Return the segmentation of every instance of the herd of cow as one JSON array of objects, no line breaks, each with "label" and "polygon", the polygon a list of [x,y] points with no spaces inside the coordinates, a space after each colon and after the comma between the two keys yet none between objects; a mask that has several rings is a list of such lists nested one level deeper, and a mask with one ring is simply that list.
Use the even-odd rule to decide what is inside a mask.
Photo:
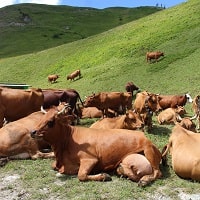
[{"label": "herd of cow", "polygon": [[[54,162],[52,166],[58,173],[72,175],[77,174],[80,181],[85,181],[90,180],[101,181],[112,180],[108,172],[114,171],[121,176],[127,177],[131,180],[138,182],[139,186],[144,186],[161,177],[162,173],[160,169],[160,164],[166,164],[167,160],[167,152],[170,152],[172,159],[172,165],[173,169],[177,175],[183,178],[188,178],[199,181],[200,179],[200,151],[198,146],[200,142],[200,136],[197,132],[196,124],[191,120],[198,119],[198,128],[200,120],[200,96],[196,96],[193,100],[189,94],[179,95],[164,95],[156,94],[145,91],[141,92],[132,82],[128,82],[125,87],[126,92],[102,92],[88,96],[83,102],[78,92],[73,89],[36,89],[32,88],[27,90],[13,89],[0,87],[0,165],[3,166],[11,159],[22,159],[53,158]],[[152,120],[153,114],[157,119],[159,124],[175,124],[168,142],[161,151],[144,135],[144,129],[151,130],[153,126]],[[78,124],[82,118],[94,118],[99,119],[89,127],[83,127]],[[194,111],[194,117],[184,117],[186,112],[184,108],[187,102],[192,103]]]},{"label": "herd of cow", "polygon": [[[67,75],[66,79],[72,81],[76,80],[74,79],[78,77],[79,79],[81,76],[81,71],[79,70],[75,70],[75,71],[68,75]],[[48,75],[48,77],[47,77],[49,82],[52,83],[56,83],[58,78],[61,77],[57,74],[50,74],[52,75]]]}]

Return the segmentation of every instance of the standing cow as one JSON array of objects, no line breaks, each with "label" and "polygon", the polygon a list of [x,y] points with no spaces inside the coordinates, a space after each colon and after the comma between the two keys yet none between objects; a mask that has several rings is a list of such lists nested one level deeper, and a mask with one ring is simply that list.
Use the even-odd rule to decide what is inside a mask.
[{"label": "standing cow", "polygon": [[160,110],[160,107],[158,101],[158,95],[156,94],[150,93],[146,91],[142,91],[144,92],[137,93],[136,98],[134,102],[133,107],[140,115],[144,123],[148,128],[148,130],[151,130],[152,128],[152,120],[153,112],[156,112]]},{"label": "standing cow", "polygon": [[67,75],[67,80],[71,80],[71,81],[75,79],[77,77],[79,77],[80,79],[81,75],[81,71],[79,70],[77,70],[71,73],[72,74]]},{"label": "standing cow", "polygon": [[6,119],[6,121],[14,121],[26,116],[36,111],[39,111],[44,101],[44,97],[41,89],[36,89],[32,88],[27,90],[17,89],[6,88],[0,87],[0,127],[4,126],[3,125],[4,119]]},{"label": "standing cow", "polygon": [[51,83],[55,83],[56,81],[59,77],[59,75],[55,74],[51,75],[48,76],[48,81]]},{"label": "standing cow", "polygon": [[133,93],[136,89],[137,92],[139,90],[139,86],[138,88],[133,82],[127,82],[125,86],[126,91],[131,93],[133,97]]},{"label": "standing cow", "polygon": [[88,96],[85,101],[84,104],[85,107],[96,107],[102,111],[103,115],[104,118],[104,116],[108,117],[108,110],[110,109],[115,111],[116,113],[125,114],[126,110],[127,109],[131,109],[132,107],[132,97],[131,93],[125,92],[99,92],[101,93],[90,95],[92,96]]},{"label": "standing cow", "polygon": [[151,63],[152,58],[153,59],[156,60],[156,63],[160,57],[165,55],[163,54],[165,53],[158,51],[155,52],[147,52],[146,55],[146,61]]}]

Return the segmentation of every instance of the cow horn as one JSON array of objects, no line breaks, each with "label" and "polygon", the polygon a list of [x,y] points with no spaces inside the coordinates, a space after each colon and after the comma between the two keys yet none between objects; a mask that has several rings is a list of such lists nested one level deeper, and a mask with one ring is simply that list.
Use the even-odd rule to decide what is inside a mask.
[{"label": "cow horn", "polygon": [[192,120],[196,119],[198,115],[197,114],[195,115],[194,116],[189,119]]},{"label": "cow horn", "polygon": [[45,114],[48,112],[44,110],[43,106],[41,106],[41,112]]},{"label": "cow horn", "polygon": [[65,109],[70,107],[69,103],[67,103],[67,105],[66,103],[64,107],[60,112],[59,110],[58,115],[62,114],[63,112],[64,114]]}]

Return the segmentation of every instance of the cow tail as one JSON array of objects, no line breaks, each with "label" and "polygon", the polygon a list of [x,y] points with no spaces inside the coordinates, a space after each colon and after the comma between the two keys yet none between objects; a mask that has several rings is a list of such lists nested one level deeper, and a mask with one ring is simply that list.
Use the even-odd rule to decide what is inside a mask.
[{"label": "cow tail", "polygon": [[168,144],[164,146],[161,153],[162,155],[162,164],[163,166],[167,166],[167,153],[169,149],[169,144]]}]

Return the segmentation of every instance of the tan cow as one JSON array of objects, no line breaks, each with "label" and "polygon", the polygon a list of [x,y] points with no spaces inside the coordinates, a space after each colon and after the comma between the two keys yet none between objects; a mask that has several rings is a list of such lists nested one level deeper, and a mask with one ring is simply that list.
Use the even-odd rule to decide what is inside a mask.
[{"label": "tan cow", "polygon": [[172,161],[172,167],[176,174],[181,177],[184,178],[188,179],[189,178],[195,180],[200,181],[200,150],[199,146],[200,142],[200,135],[197,133],[195,133],[186,129],[182,127],[178,124],[176,124],[171,133],[168,144],[163,148],[163,157],[166,156],[167,152],[169,151],[171,155]]},{"label": "tan cow", "polygon": [[179,114],[181,111],[182,113],[184,109],[183,107],[180,107],[176,108],[168,108],[164,110],[160,113],[159,114],[157,117],[158,123],[161,124],[176,124],[176,123],[181,121],[182,119],[180,115]]},{"label": "tan cow", "polygon": [[179,124],[184,128],[191,131],[196,132],[196,126],[194,122],[188,117],[183,117],[185,118],[182,118],[181,122]]},{"label": "tan cow", "polygon": [[0,158],[5,157],[9,159],[25,159],[29,158],[33,159],[42,158],[50,158],[54,157],[54,156],[53,152],[49,153],[42,153],[43,148],[44,149],[51,149],[50,145],[46,142],[41,140],[42,141],[37,141],[32,138],[31,139],[30,131],[34,129],[35,127],[39,122],[41,118],[44,114],[42,112],[38,111],[31,114],[25,117],[15,121],[7,124],[0,129]]},{"label": "tan cow", "polygon": [[72,81],[73,80],[77,77],[79,77],[80,79],[81,75],[81,71],[79,70],[75,70],[75,71],[68,75],[67,76],[67,80],[71,80]]},{"label": "tan cow", "polygon": [[59,75],[55,74],[50,75],[48,77],[48,81],[51,83],[55,83],[59,77]]},{"label": "tan cow", "polygon": [[4,118],[8,121],[14,121],[26,116],[36,111],[39,111],[42,105],[43,105],[44,97],[41,89],[35,89],[33,88],[25,90],[20,89],[16,89],[6,88],[0,87],[0,127],[2,127],[4,122]]},{"label": "tan cow", "polygon": [[144,155],[138,154],[131,154],[127,156],[126,156],[119,165],[117,169],[117,174],[127,178],[133,181],[138,182],[141,178],[142,177],[146,175],[152,174],[152,170],[153,170],[150,163],[146,158]]},{"label": "tan cow", "polygon": [[123,158],[124,158],[131,153],[144,153],[145,156],[149,161],[153,169],[151,174],[143,176],[139,181],[140,186],[146,185],[160,177],[162,174],[159,168],[159,165],[161,161],[161,153],[151,141],[147,138],[143,132],[123,129],[96,129],[77,126],[71,126],[65,123],[67,119],[67,116],[63,115],[62,112],[58,112],[52,107],[43,117],[37,127],[30,134],[36,139],[42,138],[49,143],[52,147],[56,156],[56,160],[53,165],[53,168],[61,173],[71,175],[78,174],[79,181],[102,181],[111,180],[111,177],[105,172],[115,170]]},{"label": "tan cow", "polygon": [[152,119],[153,113],[159,111],[160,109],[160,107],[158,101],[158,95],[151,93],[150,93],[146,91],[142,91],[144,92],[137,93],[136,98],[133,104],[133,108],[137,111],[136,112],[140,114],[142,119],[144,123],[148,128],[150,130],[152,127]]},{"label": "tan cow", "polygon": [[125,115],[117,116],[119,117],[109,118],[104,118],[97,121],[90,126],[90,128],[105,129],[128,129],[132,130],[141,129],[145,126],[144,125],[141,119],[139,114],[134,111],[129,110]]},{"label": "tan cow", "polygon": [[199,130],[200,126],[200,95],[196,95],[193,100],[193,103],[192,107],[195,115],[189,119],[193,120],[196,119],[197,123],[196,121],[197,125],[197,129]]},{"label": "tan cow", "polygon": [[146,55],[146,60],[147,62],[151,62],[152,59],[156,60],[156,63],[160,57],[165,55],[163,54],[165,53],[158,51],[155,52],[147,52]]}]

